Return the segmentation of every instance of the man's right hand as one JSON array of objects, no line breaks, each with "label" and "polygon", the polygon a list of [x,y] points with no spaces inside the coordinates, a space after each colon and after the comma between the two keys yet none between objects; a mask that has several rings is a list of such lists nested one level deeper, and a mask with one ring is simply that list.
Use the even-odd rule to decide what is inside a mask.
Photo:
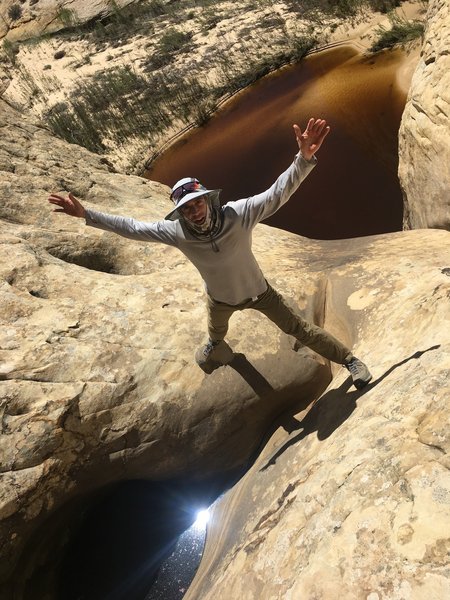
[{"label": "man's right hand", "polygon": [[295,134],[299,149],[303,157],[308,161],[310,161],[312,157],[320,148],[325,138],[329,132],[330,128],[324,119],[320,119],[310,118],[304,132],[301,131],[300,127],[296,124],[293,125]]},{"label": "man's right hand", "polygon": [[71,216],[81,218],[85,218],[85,210],[83,206],[71,192],[68,196],[69,197],[65,198],[56,194],[51,194],[48,200],[51,204],[57,205],[60,208],[55,208],[54,212],[64,213]]}]

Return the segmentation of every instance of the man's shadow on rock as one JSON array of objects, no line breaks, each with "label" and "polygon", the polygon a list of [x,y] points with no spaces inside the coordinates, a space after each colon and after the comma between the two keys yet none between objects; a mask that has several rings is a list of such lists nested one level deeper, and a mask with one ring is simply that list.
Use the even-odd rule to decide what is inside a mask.
[{"label": "man's shadow on rock", "polygon": [[396,369],[413,359],[418,359],[425,353],[432,350],[438,349],[441,345],[435,345],[425,350],[417,352],[405,359],[391,366],[385,373],[362,389],[348,391],[352,384],[352,380],[350,376],[338,388],[328,391],[316,401],[303,419],[299,421],[293,417],[289,417],[289,429],[285,423],[281,423],[290,434],[301,428],[300,433],[290,438],[283,444],[259,471],[263,471],[275,464],[277,460],[288,448],[297,443],[315,431],[319,440],[324,440],[330,436],[344,423],[357,407],[357,400],[385,379]]},{"label": "man's shadow on rock", "polygon": [[271,385],[248,360],[244,354],[240,353],[235,353],[232,361],[227,365],[234,369],[246,382],[254,391],[258,396],[262,397],[274,391],[273,387]]}]

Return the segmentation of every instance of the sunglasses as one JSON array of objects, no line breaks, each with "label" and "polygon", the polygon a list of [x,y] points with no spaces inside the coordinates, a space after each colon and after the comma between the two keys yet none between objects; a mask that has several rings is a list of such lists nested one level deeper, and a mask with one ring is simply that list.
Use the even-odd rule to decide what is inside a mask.
[{"label": "sunglasses", "polygon": [[172,192],[171,196],[171,200],[176,204],[186,195],[193,192],[197,191],[202,190],[206,191],[207,189],[196,179],[192,179],[192,181],[186,183],[178,187]]}]

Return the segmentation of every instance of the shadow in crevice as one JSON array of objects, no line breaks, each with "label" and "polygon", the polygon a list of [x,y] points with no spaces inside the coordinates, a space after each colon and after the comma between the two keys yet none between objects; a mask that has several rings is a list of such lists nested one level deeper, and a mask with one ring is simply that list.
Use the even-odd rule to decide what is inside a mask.
[{"label": "shadow in crevice", "polygon": [[[233,360],[227,365],[234,369],[246,382],[260,398],[264,402],[272,403],[277,392],[267,380],[248,360],[244,354],[239,353],[234,355]],[[301,397],[298,396],[299,388],[292,387],[290,391],[292,398],[292,405],[290,410],[295,410],[295,413],[305,410],[311,403],[314,399],[319,397],[328,386],[332,378],[329,366],[323,365],[323,370],[308,382],[304,382],[301,386]],[[283,427],[287,433],[291,433],[299,428],[299,421],[292,416],[288,411],[278,416],[269,431],[266,431],[262,445],[264,445],[264,440],[268,439],[279,426]]]},{"label": "shadow in crevice", "polygon": [[259,397],[264,396],[274,391],[274,389],[271,385],[248,360],[244,354],[240,353],[235,353],[233,359],[228,366],[232,367],[247,383]]},{"label": "shadow in crevice", "polygon": [[290,420],[291,428],[290,433],[302,429],[300,433],[289,439],[281,446],[259,471],[263,471],[274,465],[279,457],[290,447],[316,431],[319,440],[324,440],[333,434],[349,417],[357,407],[357,400],[389,376],[393,371],[411,360],[420,358],[424,353],[438,349],[441,345],[435,345],[425,350],[417,352],[403,360],[393,365],[378,378],[374,380],[362,389],[349,391],[353,381],[349,376],[338,388],[328,391],[316,401],[303,419],[299,421],[292,416]]}]

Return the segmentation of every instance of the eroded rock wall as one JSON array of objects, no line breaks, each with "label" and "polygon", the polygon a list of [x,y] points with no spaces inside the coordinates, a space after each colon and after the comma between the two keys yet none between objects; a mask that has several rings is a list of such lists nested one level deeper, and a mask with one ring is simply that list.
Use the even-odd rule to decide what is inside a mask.
[{"label": "eroded rock wall", "polygon": [[113,3],[108,0],[67,0],[30,0],[23,2],[16,0],[3,0],[0,7],[0,39],[5,38],[11,41],[18,41],[40,36],[46,33],[51,33],[68,27],[87,22],[95,18],[101,17],[138,0],[117,0]]},{"label": "eroded rock wall", "polygon": [[435,228],[450,229],[450,195],[449,191],[450,171],[450,44],[450,3],[446,0],[430,0],[428,10],[426,32],[421,58],[414,74],[399,133],[399,175],[404,197],[404,229]]}]

